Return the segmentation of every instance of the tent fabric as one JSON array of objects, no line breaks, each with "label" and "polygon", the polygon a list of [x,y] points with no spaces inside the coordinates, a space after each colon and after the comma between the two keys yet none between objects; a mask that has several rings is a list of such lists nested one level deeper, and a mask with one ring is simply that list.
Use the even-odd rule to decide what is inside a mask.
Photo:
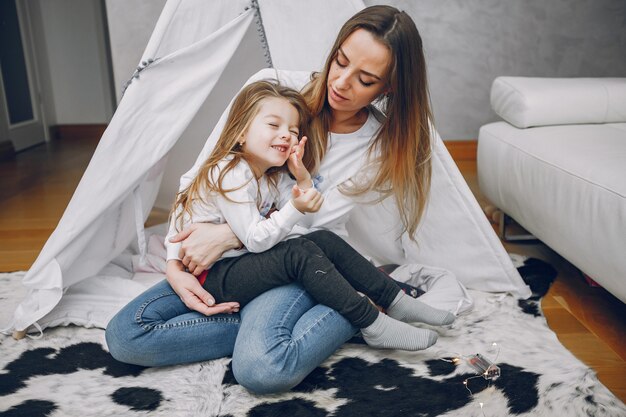
[{"label": "tent fabric", "polygon": [[360,207],[351,217],[346,227],[351,238],[350,244],[364,252],[366,246],[377,250],[370,256],[379,264],[393,263],[398,264],[425,264],[445,268],[453,272],[467,288],[493,292],[509,292],[518,297],[527,298],[530,292],[511,262],[509,257],[451,157],[439,135],[435,132],[431,193],[426,212],[413,241],[404,233],[400,241],[394,238],[400,235],[401,224],[397,221],[395,230],[390,230],[387,224],[379,220],[392,216],[398,212],[392,198],[381,205]]},{"label": "tent fabric", "polygon": [[[267,46],[277,56],[272,61],[276,67],[294,65],[312,58],[322,62],[340,25],[363,5],[360,1],[339,2],[327,7],[303,0],[290,1],[291,15],[280,20],[285,24],[283,33],[263,30],[257,9],[242,1],[169,0],[166,4],[141,61],[153,60],[131,82],[59,224],[23,281],[29,292],[15,312],[12,325],[15,330],[24,330],[38,321],[42,327],[69,323],[103,326],[112,309],[118,308],[123,294],[134,295],[139,288],[130,273],[120,271],[118,277],[100,270],[111,270],[110,262],[139,240],[138,253],[145,253],[145,240],[142,225],[155,201],[161,184],[169,171],[168,160],[178,144],[176,152],[186,152],[179,144],[211,93],[226,86],[240,88],[242,74],[251,75],[259,69],[258,62],[236,74],[224,73],[240,50],[247,52]],[[431,204],[420,235],[422,240],[415,259],[427,264],[450,269],[463,281],[467,278],[471,288],[489,291],[506,291],[525,298],[529,293],[485,219],[442,143],[438,138]],[[251,4],[260,8],[260,15],[269,20],[276,19],[283,12],[270,1]],[[311,27],[310,16],[315,17],[315,30],[327,37],[324,42],[298,28]],[[78,315],[68,314],[72,298],[84,307]],[[220,114],[226,103],[208,103],[213,116]],[[254,29],[262,39],[249,44],[245,40]],[[414,261],[395,251],[396,260]],[[355,216],[352,222],[358,236],[359,217]],[[287,43],[284,32],[300,41]],[[284,51],[282,55],[293,60],[283,62],[279,51]],[[91,312],[87,307],[90,303],[99,307]]]},{"label": "tent fabric", "polygon": [[16,311],[14,326],[17,330],[23,330],[54,308],[61,298],[63,289],[92,276],[124,250],[135,237],[135,195],[140,195],[143,209],[143,221],[147,218],[157,193],[168,153],[217,81],[247,29],[253,23],[254,11],[249,10],[203,40],[159,58],[129,86],[109,126],[105,132],[61,220],[22,282],[31,290]]},{"label": "tent fabric", "polygon": [[[166,56],[181,50],[209,37],[217,30],[225,26],[250,9],[251,2],[246,0],[214,1],[209,2],[196,0],[168,0],[164,8],[141,58],[142,62],[152,58]],[[252,19],[259,19],[255,15]]]},{"label": "tent fabric", "polygon": [[[283,2],[272,0],[259,0],[263,25],[272,62],[274,68],[285,70],[301,70],[308,71],[321,69],[330,50],[341,25],[365,5],[361,0],[342,0],[340,6],[336,0],[294,1]],[[327,26],[323,28],[321,22]]]}]

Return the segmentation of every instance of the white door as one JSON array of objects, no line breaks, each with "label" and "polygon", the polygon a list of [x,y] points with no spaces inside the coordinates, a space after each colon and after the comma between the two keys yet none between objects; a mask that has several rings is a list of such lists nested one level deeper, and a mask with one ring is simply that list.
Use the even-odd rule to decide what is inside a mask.
[{"label": "white door", "polygon": [[28,10],[23,0],[0,0],[0,120],[0,134],[7,137],[11,140],[16,151],[24,149],[45,141],[46,137],[45,126],[43,119],[38,82],[30,32],[31,25]]}]

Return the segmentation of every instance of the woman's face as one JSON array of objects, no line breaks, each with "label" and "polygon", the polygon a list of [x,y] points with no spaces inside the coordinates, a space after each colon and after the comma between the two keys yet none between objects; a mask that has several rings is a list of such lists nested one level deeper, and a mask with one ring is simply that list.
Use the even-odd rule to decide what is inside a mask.
[{"label": "woman's face", "polygon": [[346,39],[341,45],[330,67],[327,86],[328,92],[328,101],[334,113],[356,113],[371,102],[388,88],[387,83],[387,74],[391,58],[390,50],[369,32],[363,29],[358,29],[351,34]]}]

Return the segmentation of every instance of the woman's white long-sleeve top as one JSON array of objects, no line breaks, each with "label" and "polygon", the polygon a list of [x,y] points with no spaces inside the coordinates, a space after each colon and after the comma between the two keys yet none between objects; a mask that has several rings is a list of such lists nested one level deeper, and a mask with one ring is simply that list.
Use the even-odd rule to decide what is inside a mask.
[{"label": "woman's white long-sleeve top", "polygon": [[[340,185],[357,178],[368,177],[368,148],[378,132],[382,123],[376,118],[384,116],[373,113],[375,110],[371,109],[367,120],[357,131],[345,134],[329,133],[327,151],[320,165],[319,174],[313,177],[315,187],[324,195],[324,201],[320,210],[316,213],[308,215],[297,224],[292,233],[295,235],[308,233],[315,230],[324,229],[330,230],[343,237],[347,236],[345,225],[351,212],[360,199],[345,195],[340,190]],[[287,187],[281,187],[281,193],[287,192]]]}]

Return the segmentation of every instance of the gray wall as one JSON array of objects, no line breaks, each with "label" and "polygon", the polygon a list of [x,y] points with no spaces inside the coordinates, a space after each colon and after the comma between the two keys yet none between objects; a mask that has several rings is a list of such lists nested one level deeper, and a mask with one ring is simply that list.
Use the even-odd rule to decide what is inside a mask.
[{"label": "gray wall", "polygon": [[[499,119],[490,108],[489,93],[491,84],[498,75],[557,77],[589,77],[626,76],[626,0],[395,0],[379,1],[365,0],[366,5],[389,4],[404,10],[413,17],[424,40],[436,127],[445,140],[477,138],[479,126]],[[131,75],[140,57],[165,0],[106,0],[115,75],[115,89],[119,95],[121,84]]]},{"label": "gray wall", "polygon": [[428,70],[431,96],[437,128],[444,139],[464,139],[477,138],[479,126],[499,119],[490,108],[489,93],[491,84],[496,77],[502,75],[552,77],[626,77],[626,0],[452,0],[397,0],[377,1],[365,0],[366,5],[389,4],[406,11],[415,21],[424,41]]},{"label": "gray wall", "polygon": [[32,21],[32,28],[41,82],[41,91],[48,125],[63,124],[108,123],[113,113],[114,103],[112,97],[104,34],[104,9],[101,0],[28,0]]}]

